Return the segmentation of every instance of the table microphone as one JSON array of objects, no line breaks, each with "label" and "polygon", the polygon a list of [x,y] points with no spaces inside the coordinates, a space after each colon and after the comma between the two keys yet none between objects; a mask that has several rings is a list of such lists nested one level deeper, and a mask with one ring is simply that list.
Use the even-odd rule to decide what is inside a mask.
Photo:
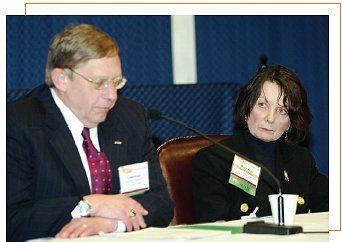
[{"label": "table microphone", "polygon": [[284,202],[280,182],[268,168],[261,164],[243,155],[229,147],[222,144],[216,141],[208,136],[202,132],[191,127],[185,123],[181,121],[165,115],[156,109],[148,109],[148,118],[152,120],[157,120],[164,119],[171,122],[175,123],[182,127],[191,131],[217,145],[225,150],[238,156],[258,166],[268,174],[276,184],[278,188],[279,193],[278,200],[278,224],[266,223],[264,221],[248,222],[244,227],[244,233],[269,234],[274,234],[285,235],[298,233],[302,232],[302,227],[298,226],[284,226]]}]

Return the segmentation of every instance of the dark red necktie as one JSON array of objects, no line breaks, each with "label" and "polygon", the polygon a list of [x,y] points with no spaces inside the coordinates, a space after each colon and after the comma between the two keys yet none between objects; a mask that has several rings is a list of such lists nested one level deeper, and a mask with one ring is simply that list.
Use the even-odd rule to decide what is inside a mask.
[{"label": "dark red necktie", "polygon": [[83,143],[83,148],[86,154],[90,171],[91,176],[92,190],[92,194],[108,194],[112,193],[112,173],[109,161],[107,157],[103,152],[99,152],[94,146],[90,138],[89,128],[85,127],[82,132],[82,136],[84,140]]}]

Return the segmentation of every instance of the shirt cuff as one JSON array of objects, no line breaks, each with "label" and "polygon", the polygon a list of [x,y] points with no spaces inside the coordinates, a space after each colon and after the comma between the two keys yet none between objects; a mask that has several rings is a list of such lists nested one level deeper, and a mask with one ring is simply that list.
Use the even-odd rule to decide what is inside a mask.
[{"label": "shirt cuff", "polygon": [[[118,220],[117,225],[117,230],[112,232],[115,232],[113,233],[125,232],[126,230],[126,225],[122,222],[124,221]],[[72,218],[79,218],[81,217],[79,208],[80,207],[76,206],[71,213]]]},{"label": "shirt cuff", "polygon": [[124,223],[120,220],[118,220],[118,226],[116,231],[111,232],[107,233],[101,231],[97,233],[99,234],[97,235],[104,236],[109,235],[113,235],[117,233],[127,232],[126,231],[126,227]]},{"label": "shirt cuff", "polygon": [[81,217],[80,212],[80,210],[78,206],[76,206],[71,213],[72,218],[80,218]]},{"label": "shirt cuff", "polygon": [[118,232],[125,232],[126,230],[126,225],[122,222],[124,221],[118,220],[118,224],[117,229],[115,232],[117,233]]}]

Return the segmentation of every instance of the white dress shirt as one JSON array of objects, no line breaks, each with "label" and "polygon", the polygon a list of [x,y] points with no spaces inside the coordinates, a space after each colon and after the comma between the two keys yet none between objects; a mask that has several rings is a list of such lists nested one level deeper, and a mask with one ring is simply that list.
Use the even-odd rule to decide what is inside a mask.
[{"label": "white dress shirt", "polygon": [[[83,166],[86,173],[90,189],[90,194],[92,189],[92,188],[90,171],[87,158],[85,153],[83,149],[83,138],[81,134],[83,130],[84,126],[78,118],[74,114],[62,101],[57,95],[54,89],[50,88],[51,93],[54,100],[56,104],[60,110],[67,124],[69,129],[71,132],[79,154],[82,161]],[[100,151],[98,136],[98,131],[97,127],[93,128],[90,128],[90,137],[95,148]],[[118,220],[118,227],[116,232],[122,232],[126,231],[126,227],[124,223],[120,220]],[[73,218],[77,218],[81,217],[80,212],[77,205],[71,213]]]}]

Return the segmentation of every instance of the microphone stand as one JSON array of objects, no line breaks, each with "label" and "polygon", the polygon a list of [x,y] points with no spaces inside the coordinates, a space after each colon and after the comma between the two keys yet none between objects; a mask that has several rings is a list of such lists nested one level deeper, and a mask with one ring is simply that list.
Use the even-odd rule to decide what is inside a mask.
[{"label": "microphone stand", "polygon": [[257,162],[252,160],[246,156],[234,150],[227,146],[221,144],[200,131],[193,128],[181,121],[162,114],[159,110],[153,109],[148,111],[150,119],[154,119],[156,120],[160,119],[164,119],[177,124],[191,131],[217,145],[225,150],[237,155],[242,158],[256,165],[261,167],[261,169],[268,173],[272,179],[276,182],[278,189],[279,193],[278,200],[278,225],[267,223],[263,221],[249,222],[244,226],[244,233],[269,234],[287,235],[289,234],[302,233],[302,227],[298,226],[284,226],[284,199],[282,193],[280,182],[267,167]]}]

